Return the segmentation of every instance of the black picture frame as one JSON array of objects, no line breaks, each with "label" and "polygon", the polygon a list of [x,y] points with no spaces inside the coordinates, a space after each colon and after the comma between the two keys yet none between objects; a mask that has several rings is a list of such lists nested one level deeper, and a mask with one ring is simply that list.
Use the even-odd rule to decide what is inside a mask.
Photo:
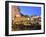
[{"label": "black picture frame", "polygon": [[[5,36],[14,36],[25,35],[29,35],[40,34],[45,34],[45,3],[33,2],[27,2],[15,1],[5,1]],[[44,7],[43,6],[44,10],[44,20],[43,18],[44,22],[44,32],[42,33],[33,33],[21,34],[15,34],[9,35],[9,3],[22,3],[33,4],[40,4],[41,6],[41,3]]]}]

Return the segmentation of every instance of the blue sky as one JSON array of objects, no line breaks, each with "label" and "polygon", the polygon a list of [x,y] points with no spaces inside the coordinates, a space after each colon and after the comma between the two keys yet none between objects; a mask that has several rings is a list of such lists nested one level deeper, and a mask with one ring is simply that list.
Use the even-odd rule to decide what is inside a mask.
[{"label": "blue sky", "polygon": [[20,12],[25,15],[29,15],[30,16],[35,15],[40,16],[41,14],[41,7],[37,7],[29,6],[20,6],[19,9],[20,7]]}]

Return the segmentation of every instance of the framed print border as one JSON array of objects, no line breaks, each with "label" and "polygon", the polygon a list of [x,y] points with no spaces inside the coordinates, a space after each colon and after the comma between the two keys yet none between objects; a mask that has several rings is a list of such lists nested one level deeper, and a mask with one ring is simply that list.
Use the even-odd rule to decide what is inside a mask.
[{"label": "framed print border", "polygon": [[[29,35],[40,34],[45,34],[45,3],[33,2],[26,2],[14,1],[5,1],[5,36],[13,36],[24,35]],[[44,22],[44,32],[40,33],[32,33],[20,34],[13,34],[9,35],[9,3],[22,3],[33,4],[40,4],[41,5],[42,3],[44,10],[44,20],[43,18]]]}]

